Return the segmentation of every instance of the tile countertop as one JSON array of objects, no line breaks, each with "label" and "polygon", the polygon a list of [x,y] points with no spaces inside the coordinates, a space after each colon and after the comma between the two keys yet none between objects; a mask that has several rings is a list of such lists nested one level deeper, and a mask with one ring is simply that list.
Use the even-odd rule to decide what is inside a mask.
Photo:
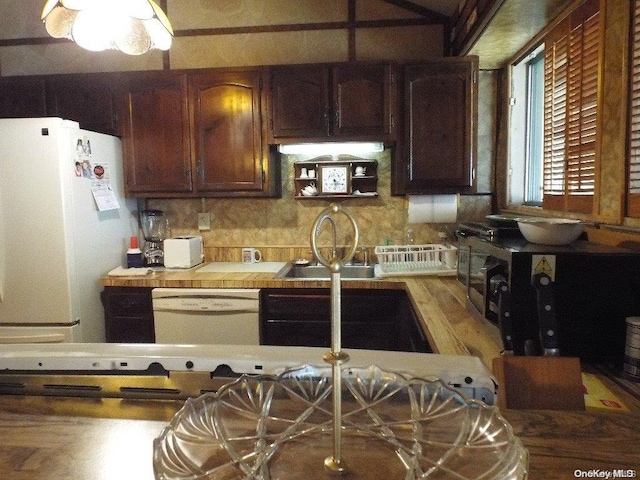
[{"label": "tile countertop", "polygon": [[[488,322],[475,317],[467,311],[464,287],[453,277],[420,276],[422,277],[395,277],[386,279],[356,280],[342,280],[342,289],[398,289],[406,291],[421,322],[430,344],[436,353],[456,355],[472,355],[477,356],[490,366],[493,359],[500,355],[501,345],[497,328]],[[224,288],[330,288],[330,281],[278,279],[274,277],[280,268],[263,271],[229,271],[231,267],[217,271],[208,265],[203,269],[199,266],[186,270],[155,271],[145,276],[132,276],[104,277],[101,284],[106,287]]]}]

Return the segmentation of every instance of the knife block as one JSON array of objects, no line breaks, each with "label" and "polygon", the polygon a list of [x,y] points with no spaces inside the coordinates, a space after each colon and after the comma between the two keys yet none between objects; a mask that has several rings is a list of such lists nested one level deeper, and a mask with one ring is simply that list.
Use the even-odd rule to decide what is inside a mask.
[{"label": "knife block", "polygon": [[493,359],[493,372],[498,381],[498,407],[504,409],[577,410],[585,410],[584,398],[580,362],[579,358],[567,357],[502,356]]}]

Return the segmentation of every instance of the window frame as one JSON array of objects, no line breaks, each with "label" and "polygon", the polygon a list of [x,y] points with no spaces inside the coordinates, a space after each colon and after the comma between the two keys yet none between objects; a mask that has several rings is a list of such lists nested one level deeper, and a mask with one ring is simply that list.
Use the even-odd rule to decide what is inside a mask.
[{"label": "window frame", "polygon": [[[542,206],[543,166],[544,126],[544,43],[534,50],[531,56],[526,62],[526,125],[525,138],[524,199],[523,204],[529,206]],[[542,76],[542,84],[539,84],[537,75]],[[541,101],[541,105],[535,104]]]}]

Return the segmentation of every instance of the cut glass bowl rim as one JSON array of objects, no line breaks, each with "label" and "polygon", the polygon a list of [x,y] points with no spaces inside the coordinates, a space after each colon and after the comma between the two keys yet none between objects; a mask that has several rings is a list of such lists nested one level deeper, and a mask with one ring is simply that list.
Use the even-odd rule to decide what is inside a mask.
[{"label": "cut glass bowl rim", "polygon": [[[455,456],[458,450],[466,449],[465,454],[472,456],[483,450],[490,454],[496,450],[503,452],[495,467],[472,475],[447,469],[447,458],[434,458],[429,461],[422,453],[414,454],[400,445],[396,452],[403,462],[413,465],[402,479],[450,478],[460,480],[490,480],[527,479],[528,453],[496,406],[488,405],[478,400],[470,399],[438,378],[420,378],[404,372],[389,371],[376,366],[362,367],[342,366],[343,401],[365,402],[366,407],[356,413],[366,412],[374,421],[368,425],[350,421],[350,411],[343,411],[343,438],[361,435],[385,439],[391,443],[397,439],[390,431],[401,423],[411,425],[413,430],[423,427],[421,423],[428,420],[437,423],[438,419],[462,412],[473,424],[461,429],[457,437],[459,443],[451,444],[444,457]],[[245,419],[253,412],[240,412],[238,405],[256,402],[260,409],[260,417],[256,423],[271,419],[271,400],[265,400],[276,387],[296,396],[295,401],[309,401],[307,407],[331,400],[331,366],[304,365],[285,370],[278,375],[244,374],[228,383],[215,392],[209,392],[188,400],[154,441],[153,464],[155,478],[159,480],[186,480],[242,478],[249,480],[279,480],[268,473],[273,452],[292,439],[302,438],[309,434],[333,439],[329,421],[308,425],[283,438],[271,435],[255,435],[256,451],[243,456],[236,453],[230,439],[222,438],[226,435],[225,422],[216,414],[231,397],[242,402],[234,406]],[[376,411],[382,404],[376,396],[390,398],[394,395],[407,395],[412,398],[410,407],[414,410],[416,393],[426,398],[426,406],[431,409],[415,418],[387,423],[374,420],[382,416]],[[192,458],[207,450],[208,446],[225,453],[223,461],[205,466]],[[238,476],[216,476],[217,469],[238,468]],[[287,419],[294,430],[300,419]],[[330,407],[318,408],[313,412],[325,414]],[[418,465],[425,460],[429,468]],[[318,478],[332,478],[328,473]],[[399,443],[408,439],[398,436]]]}]

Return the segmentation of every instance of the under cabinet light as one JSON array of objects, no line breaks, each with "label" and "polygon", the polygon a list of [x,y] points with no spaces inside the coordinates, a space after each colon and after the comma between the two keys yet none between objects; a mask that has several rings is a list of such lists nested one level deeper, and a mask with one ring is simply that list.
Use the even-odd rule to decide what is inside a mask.
[{"label": "under cabinet light", "polygon": [[55,38],[69,38],[85,49],[92,51],[100,51],[108,49],[116,49],[130,55],[140,55],[151,49],[169,50],[172,42],[173,31],[169,21],[162,9],[152,0],[48,0],[43,9],[41,18],[49,35]]},{"label": "under cabinet light", "polygon": [[382,142],[347,142],[341,143],[327,142],[321,143],[307,143],[279,145],[278,149],[280,153],[287,154],[304,154],[320,156],[327,155],[352,154],[377,153],[384,151],[384,146]]}]

